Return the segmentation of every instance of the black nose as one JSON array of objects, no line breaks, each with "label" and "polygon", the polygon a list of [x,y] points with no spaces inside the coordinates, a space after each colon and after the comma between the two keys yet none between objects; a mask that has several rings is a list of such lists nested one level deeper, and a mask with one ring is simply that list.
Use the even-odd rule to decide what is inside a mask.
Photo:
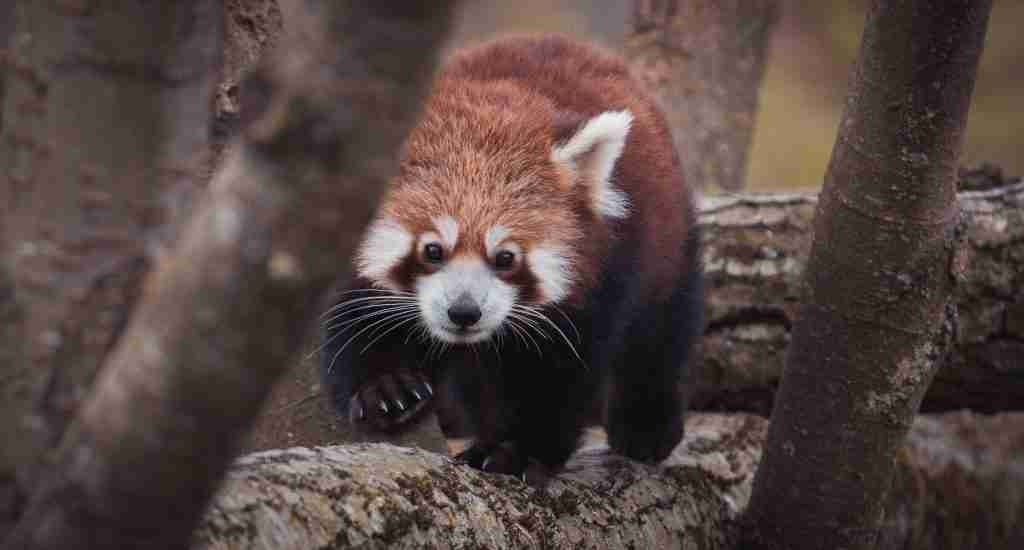
[{"label": "black nose", "polygon": [[461,328],[466,328],[476,323],[482,316],[482,312],[474,300],[468,296],[461,296],[449,306],[448,313],[449,319]]}]

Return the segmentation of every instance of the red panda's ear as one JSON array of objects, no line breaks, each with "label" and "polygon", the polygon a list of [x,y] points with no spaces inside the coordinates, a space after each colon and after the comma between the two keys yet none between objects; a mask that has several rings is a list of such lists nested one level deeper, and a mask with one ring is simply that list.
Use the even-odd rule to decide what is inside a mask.
[{"label": "red panda's ear", "polygon": [[616,189],[611,179],[616,164],[623,151],[633,118],[628,110],[610,111],[595,116],[586,121],[567,139],[555,145],[552,150],[552,160],[568,168],[576,174],[576,181],[581,182],[588,186],[594,209],[603,216],[613,218],[624,218],[628,213],[629,205],[628,198],[620,190]]}]

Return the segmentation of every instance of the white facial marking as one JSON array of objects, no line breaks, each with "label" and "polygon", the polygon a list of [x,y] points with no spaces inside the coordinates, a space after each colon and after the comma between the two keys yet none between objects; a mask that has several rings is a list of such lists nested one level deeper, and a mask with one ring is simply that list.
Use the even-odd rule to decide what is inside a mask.
[{"label": "white facial marking", "polygon": [[449,250],[455,249],[459,234],[459,226],[456,220],[450,216],[441,216],[433,219],[434,224],[440,235],[441,243]]},{"label": "white facial marking", "polygon": [[629,198],[621,191],[615,188],[610,178],[615,166],[623,151],[633,118],[628,110],[605,112],[590,119],[564,144],[554,147],[551,154],[552,160],[566,166],[575,171],[589,185],[594,208],[601,215],[612,218],[623,218],[629,213]]},{"label": "white facial marking", "polygon": [[509,229],[499,224],[489,229],[485,235],[485,245],[488,256],[493,257],[497,251],[499,245],[512,233]]},{"label": "white facial marking", "polygon": [[533,273],[537,276],[546,303],[559,302],[568,295],[572,281],[571,258],[561,246],[550,244],[543,244],[528,252],[528,263]]},{"label": "white facial marking", "polygon": [[[479,258],[455,258],[435,273],[421,277],[416,281],[416,290],[420,311],[427,327],[432,336],[445,342],[463,344],[483,341],[489,338],[497,328],[501,326],[512,307],[518,294],[517,289],[496,277],[488,266]],[[467,329],[461,332],[458,326],[449,319],[448,312],[450,305],[462,296],[468,296],[481,309],[481,319]]]},{"label": "white facial marking", "polygon": [[414,242],[414,236],[393,218],[383,217],[372,222],[357,253],[356,260],[357,271],[361,276],[387,287],[397,287],[388,277],[389,273],[402,259],[408,255]]}]

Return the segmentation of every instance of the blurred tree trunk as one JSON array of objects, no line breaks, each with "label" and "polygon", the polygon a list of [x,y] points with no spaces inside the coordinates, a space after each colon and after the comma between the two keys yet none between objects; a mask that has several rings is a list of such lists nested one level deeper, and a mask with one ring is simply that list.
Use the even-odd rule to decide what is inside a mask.
[{"label": "blurred tree trunk", "polygon": [[757,100],[767,55],[769,37],[777,19],[779,0],[634,0],[633,15],[624,50],[634,72],[660,99],[670,124],[677,149],[680,153],[686,181],[697,188],[719,187],[731,191],[742,190],[757,107]]},{"label": "blurred tree trunk", "polygon": [[874,549],[896,458],[918,407],[955,330],[954,285],[964,269],[957,243],[961,217],[956,198],[955,171],[991,4],[990,0],[911,0],[896,3],[877,0],[871,6],[845,112],[817,210],[814,237],[806,279],[807,294],[799,314],[774,410],[764,460],[759,469],[744,534],[751,548],[780,549],[823,548]]},{"label": "blurred tree trunk", "polygon": [[[184,546],[198,517],[272,384],[295,353],[323,295],[351,254],[397,161],[398,148],[416,114],[452,16],[454,2],[432,2],[429,6],[393,0],[372,3],[305,2],[292,10],[287,46],[248,80],[254,104],[253,121],[173,247],[163,250],[144,229],[173,230],[170,217],[148,214],[137,231],[99,232],[106,239],[87,245],[81,265],[101,270],[98,283],[72,293],[45,269],[55,264],[62,276],[70,261],[27,264],[17,286],[42,295],[41,283],[57,285],[50,299],[65,298],[82,312],[102,313],[111,301],[128,317],[136,293],[130,293],[154,256],[154,266],[122,337],[82,338],[104,352],[84,359],[105,366],[78,408],[62,408],[53,423],[45,415],[42,441],[50,445],[64,431],[59,447],[30,496],[20,520],[5,542],[9,548],[179,548]],[[27,171],[15,196],[24,212],[12,224],[21,247],[32,238],[92,238],[90,222],[138,217],[134,195],[153,191],[164,157],[146,153],[175,151],[181,135],[207,135],[211,92],[205,60],[220,53],[221,3],[195,0],[161,5],[126,1],[108,8],[25,2],[34,49],[26,52],[30,91],[49,100],[40,112],[55,119],[49,125],[69,129],[46,142],[30,134],[17,151]],[[77,376],[83,357],[67,355],[67,330],[55,333],[54,326],[91,327],[103,317],[76,318],[74,307],[48,307],[43,296],[30,295],[33,318],[26,326],[47,336],[32,344],[48,352],[32,369],[76,374],[69,390],[83,394],[90,377]],[[121,101],[122,112],[94,107],[86,115],[64,106],[60,74],[48,74],[52,68],[75,68],[68,76],[100,81],[110,88],[80,97],[80,101]],[[148,93],[141,99],[132,95],[136,87],[166,83],[174,92],[194,78],[203,77],[203,93],[187,98]],[[125,174],[105,170],[99,159],[124,157],[139,190],[123,189]],[[71,156],[66,183],[52,165],[56,146],[88,157]],[[40,236],[26,229],[30,213],[59,225]],[[126,120],[116,117],[137,102],[150,107]],[[87,37],[85,55],[68,41]],[[59,198],[68,203],[43,211],[42,204]],[[24,158],[34,155],[48,161],[37,167]],[[139,261],[119,261],[122,248]],[[122,144],[133,133],[141,145]],[[82,119],[97,121],[91,129],[81,126]],[[93,287],[106,291],[94,302]],[[7,105],[22,105],[11,93]],[[80,286],[84,277],[68,278]]]},{"label": "blurred tree trunk", "polygon": [[3,295],[0,374],[0,441],[18,443],[0,445],[0,479],[10,479],[17,471],[19,499],[30,489],[47,451],[58,442],[128,318],[151,262],[168,245],[179,209],[193,189],[195,173],[208,149],[207,126],[212,87],[219,70],[221,15],[218,2],[198,1],[159,4],[125,0],[97,5],[26,1],[4,3],[6,10],[16,9],[18,25],[12,45],[0,145],[0,195],[3,205],[0,251],[14,289]]}]

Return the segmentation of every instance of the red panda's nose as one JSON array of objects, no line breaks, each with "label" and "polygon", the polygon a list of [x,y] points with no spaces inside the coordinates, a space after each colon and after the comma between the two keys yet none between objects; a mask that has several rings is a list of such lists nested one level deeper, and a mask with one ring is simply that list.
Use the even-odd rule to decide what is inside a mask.
[{"label": "red panda's nose", "polygon": [[476,323],[482,317],[482,313],[479,307],[473,299],[467,295],[462,295],[453,302],[448,309],[448,318],[455,324],[461,328],[466,328]]}]

